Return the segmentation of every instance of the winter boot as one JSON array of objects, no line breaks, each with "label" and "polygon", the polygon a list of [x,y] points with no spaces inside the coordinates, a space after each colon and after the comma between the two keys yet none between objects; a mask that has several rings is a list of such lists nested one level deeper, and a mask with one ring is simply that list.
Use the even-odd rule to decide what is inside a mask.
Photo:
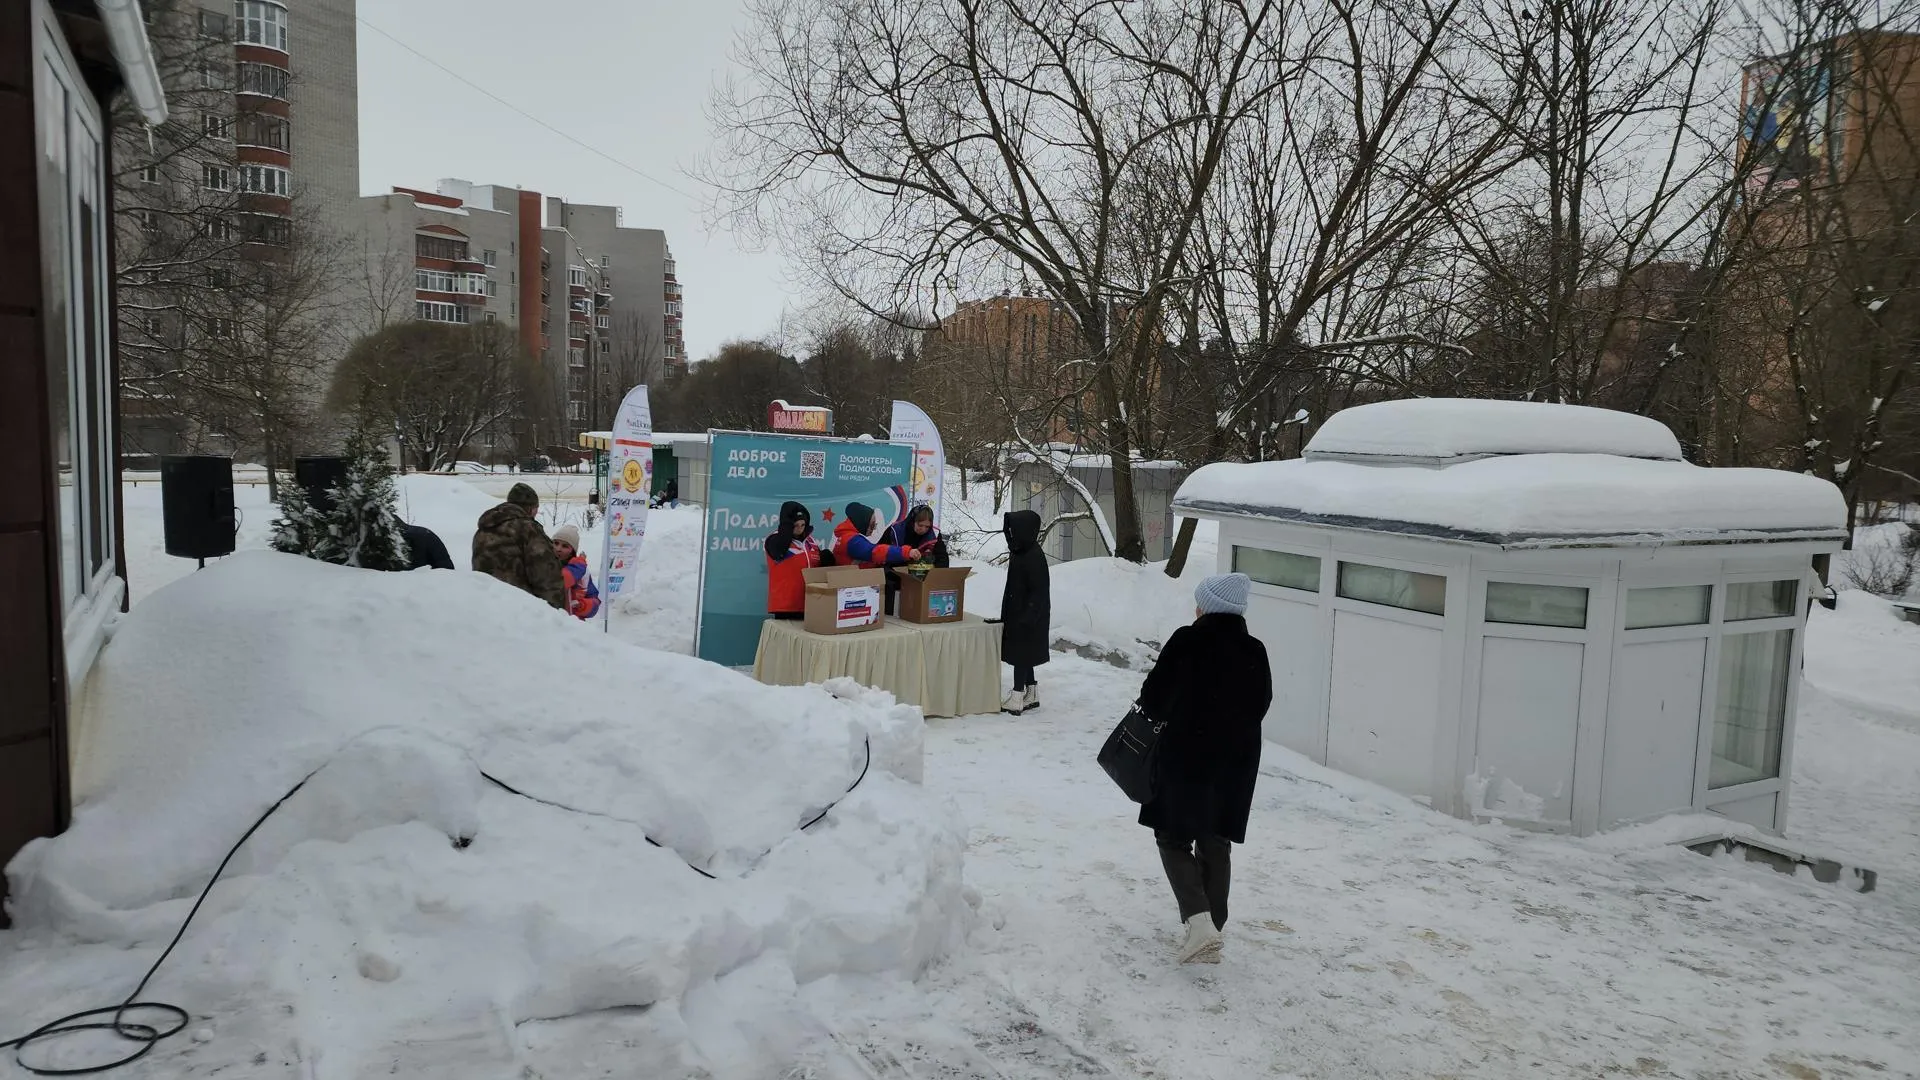
[{"label": "winter boot", "polygon": [[1210,913],[1202,912],[1186,920],[1186,936],[1178,955],[1179,963],[1219,963],[1223,939],[1213,924]]},{"label": "winter boot", "polygon": [[1027,696],[1030,691],[1015,690],[1010,692],[1003,703],[1002,711],[1009,714],[1020,715],[1025,711]]},{"label": "winter boot", "polygon": [[1040,704],[1038,694],[1037,684],[1027,686],[1023,696],[1021,712],[1029,712],[1038,708]]}]

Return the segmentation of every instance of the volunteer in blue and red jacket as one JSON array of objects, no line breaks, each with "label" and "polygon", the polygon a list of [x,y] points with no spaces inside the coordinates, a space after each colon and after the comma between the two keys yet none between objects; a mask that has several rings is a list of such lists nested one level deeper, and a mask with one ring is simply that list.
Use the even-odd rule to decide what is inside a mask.
[{"label": "volunteer in blue and red jacket", "polygon": [[805,597],[804,569],[835,565],[834,553],[821,547],[813,538],[809,511],[801,503],[788,501],[781,508],[778,530],[766,537],[765,546],[768,563],[768,612],[773,618],[797,620],[803,618]]},{"label": "volunteer in blue and red jacket", "polygon": [[854,502],[846,506],[845,515],[835,530],[835,551],[840,563],[857,565],[868,569],[903,565],[919,559],[919,551],[913,547],[869,539],[878,524],[878,512],[865,504]]},{"label": "volunteer in blue and red jacket", "polygon": [[[915,507],[906,518],[891,525],[882,533],[881,542],[891,546],[917,551],[920,556],[918,562],[929,564],[937,568],[947,568],[951,561],[946,543],[934,522],[934,514],[931,506],[923,504]],[[886,584],[886,604],[888,614],[896,614],[897,598],[901,587],[898,575],[889,574]]]}]

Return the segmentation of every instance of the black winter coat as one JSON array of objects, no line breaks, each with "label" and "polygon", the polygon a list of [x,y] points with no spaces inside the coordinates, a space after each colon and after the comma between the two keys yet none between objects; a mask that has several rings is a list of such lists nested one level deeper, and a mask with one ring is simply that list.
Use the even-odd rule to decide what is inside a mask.
[{"label": "black winter coat", "polygon": [[1035,666],[1045,664],[1049,659],[1051,614],[1048,563],[1038,541],[1041,522],[1038,514],[1028,509],[1004,514],[1004,532],[1008,540],[1009,558],[1001,608],[1003,662],[1016,665]]},{"label": "black winter coat", "polygon": [[1143,687],[1139,702],[1150,717],[1166,724],[1159,741],[1159,771],[1156,797],[1140,809],[1139,824],[1187,838],[1213,836],[1243,843],[1258,772],[1262,740],[1261,724],[1272,699],[1271,673],[1264,645],[1249,633],[1244,616],[1209,613],[1175,632],[1165,644]]},{"label": "black winter coat", "polygon": [[433,532],[423,526],[403,523],[401,530],[408,546],[409,560],[409,570],[426,567],[450,570],[456,569],[444,542]]}]

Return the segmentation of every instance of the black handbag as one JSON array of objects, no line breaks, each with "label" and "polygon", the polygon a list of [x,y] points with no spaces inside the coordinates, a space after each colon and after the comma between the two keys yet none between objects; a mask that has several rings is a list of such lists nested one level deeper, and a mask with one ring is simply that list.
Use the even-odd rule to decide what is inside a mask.
[{"label": "black handbag", "polygon": [[1099,764],[1128,797],[1136,803],[1144,804],[1153,800],[1157,783],[1158,741],[1166,723],[1153,720],[1137,702],[1132,705],[1106,741],[1098,756]]}]

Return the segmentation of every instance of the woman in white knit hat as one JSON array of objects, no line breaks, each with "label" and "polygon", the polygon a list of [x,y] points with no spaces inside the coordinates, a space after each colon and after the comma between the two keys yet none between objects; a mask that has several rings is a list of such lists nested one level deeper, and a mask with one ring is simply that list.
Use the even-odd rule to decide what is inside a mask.
[{"label": "woman in white knit hat", "polygon": [[1158,772],[1154,798],[1140,808],[1139,823],[1153,830],[1186,932],[1177,958],[1182,962],[1219,962],[1227,914],[1231,844],[1243,842],[1262,749],[1261,725],[1273,695],[1265,646],[1249,632],[1244,615],[1250,596],[1250,578],[1238,573],[1206,577],[1195,590],[1196,620],[1170,636],[1142,689],[1139,703],[1152,720],[1166,724],[1158,744]]}]

